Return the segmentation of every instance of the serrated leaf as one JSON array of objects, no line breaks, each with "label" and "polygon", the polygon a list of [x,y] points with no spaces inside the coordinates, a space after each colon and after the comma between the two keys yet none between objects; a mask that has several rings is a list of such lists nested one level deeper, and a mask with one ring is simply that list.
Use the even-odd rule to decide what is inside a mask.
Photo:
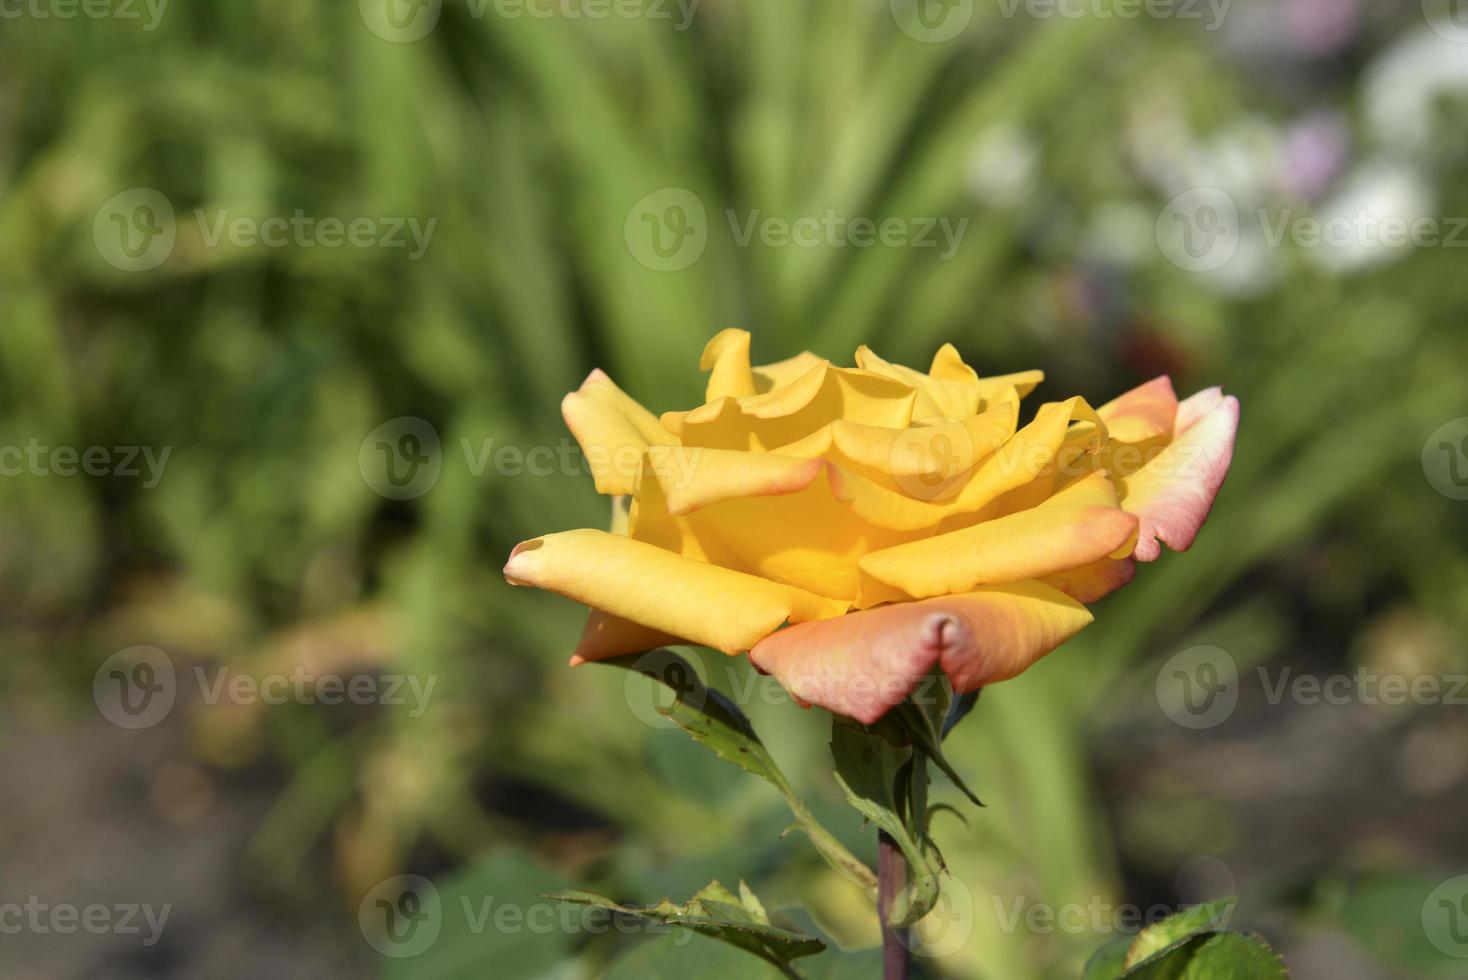
[{"label": "serrated leaf", "polygon": [[984,807],[983,803],[967,785],[946,757],[942,749],[938,726],[927,712],[912,704],[904,703],[887,716],[905,732],[915,748],[936,764],[955,786],[977,806]]},{"label": "serrated leaf", "polygon": [[818,954],[827,947],[822,940],[758,921],[727,888],[716,881],[703,889],[687,903],[679,905],[666,898],[653,906],[627,906],[589,892],[572,890],[549,894],[544,897],[567,903],[600,908],[646,921],[683,927],[751,953],[786,971],[791,960]]},{"label": "serrated leaf", "polygon": [[753,916],[756,921],[766,924],[770,922],[768,915],[762,903],[742,878],[739,884],[739,891],[741,904],[749,914]]},{"label": "serrated leaf", "polygon": [[789,783],[755,732],[749,719],[737,705],[720,692],[706,686],[691,665],[683,658],[668,650],[658,650],[646,654],[625,656],[601,662],[638,672],[662,684],[674,693],[675,698],[671,705],[659,710],[693,738],[722,758],[764,779],[783,793],[790,793]]},{"label": "serrated leaf", "polygon": [[1165,953],[1149,959],[1143,964],[1122,974],[1123,980],[1289,980],[1289,972],[1274,950],[1258,936],[1222,932],[1197,934]]},{"label": "serrated leaf", "polygon": [[1124,965],[1129,969],[1202,933],[1220,932],[1225,930],[1237,903],[1237,897],[1229,897],[1187,908],[1142,930],[1131,943]]},{"label": "serrated leaf", "polygon": [[830,866],[875,899],[877,883],[875,874],[819,823],[804,802],[797,795],[754,730],[752,723],[739,707],[723,693],[706,686],[687,660],[666,649],[609,659],[600,663],[638,672],[666,686],[676,696],[671,706],[660,710],[691,737],[721,758],[767,781],[781,793],[796,818],[799,827]]}]

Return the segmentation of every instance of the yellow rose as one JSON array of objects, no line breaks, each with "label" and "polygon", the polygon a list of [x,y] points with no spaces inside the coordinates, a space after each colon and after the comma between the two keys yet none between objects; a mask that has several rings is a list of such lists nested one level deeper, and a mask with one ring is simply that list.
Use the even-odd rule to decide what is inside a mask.
[{"label": "yellow rose", "polygon": [[600,493],[631,498],[625,519],[611,532],[587,529],[547,535],[517,545],[504,571],[509,582],[552,590],[592,607],[573,665],[685,642],[749,656],[756,667],[777,677],[796,699],[871,723],[901,701],[937,666],[961,693],[1017,675],[1092,621],[1084,606],[1132,580],[1135,560],[1155,561],[1162,543],[1184,551],[1205,519],[1229,466],[1238,418],[1238,401],[1212,388],[1179,403],[1166,376],[1146,384],[1095,410],[1080,397],[1045,404],[1020,428],[1018,403],[1044,378],[1039,371],[982,378],[945,344],[926,373],[887,363],[863,346],[853,368],[840,368],[809,352],[766,367],[751,367],[749,333],[731,329],[717,334],[704,351],[700,368],[711,373],[704,406],[656,418],[598,370],[562,402],[564,418],[586,455]]}]

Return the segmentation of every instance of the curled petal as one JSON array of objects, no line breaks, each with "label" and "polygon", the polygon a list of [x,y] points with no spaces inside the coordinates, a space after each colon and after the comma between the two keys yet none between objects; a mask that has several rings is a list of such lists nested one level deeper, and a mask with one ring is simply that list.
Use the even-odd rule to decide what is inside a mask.
[{"label": "curled petal", "polygon": [[661,417],[663,426],[680,437],[683,445],[709,448],[769,451],[805,437],[840,419],[889,428],[904,428],[911,423],[916,392],[905,384],[868,372],[835,368],[821,362],[796,380],[761,394],[745,398],[724,397],[688,412],[670,412]]},{"label": "curled petal", "polygon": [[[1239,417],[1239,404],[1236,398],[1203,393],[1179,405],[1179,432],[1173,441],[1145,464],[1119,481],[1122,507],[1140,518],[1140,528],[1134,556],[1140,561],[1151,562],[1160,556],[1162,542],[1175,551],[1188,550],[1205,520],[1230,467]],[[1185,419],[1191,424],[1181,427]]]},{"label": "curled petal", "polygon": [[797,699],[871,724],[908,696],[934,667],[942,667],[956,691],[967,692],[1017,675],[1092,622],[1088,610],[1065,594],[1037,581],[1021,581],[918,602],[896,604],[783,629],[758,643],[749,655],[756,667],[776,677]]},{"label": "curled petal", "polygon": [[705,347],[700,360],[700,370],[711,372],[706,391],[706,403],[725,397],[743,398],[756,395],[756,386],[750,363],[750,347],[751,337],[748,331],[728,327],[713,337]]},{"label": "curled petal", "polygon": [[593,475],[597,491],[603,494],[623,495],[632,493],[641,458],[649,445],[673,444],[677,441],[660,423],[654,415],[624,392],[601,369],[593,370],[578,391],[567,394],[562,403],[562,413],[568,427],[583,450]]},{"label": "curled petal", "polygon": [[849,604],[824,598],[803,590],[690,559],[643,542],[597,530],[585,529],[553,534],[521,543],[513,551],[503,573],[511,584],[533,586],[555,592],[596,609],[647,628],[733,654],[746,650],[785,622],[801,622],[845,613]]},{"label": "curled petal", "polygon": [[863,345],[857,350],[855,358],[859,368],[906,384],[918,393],[913,416],[920,418],[933,418],[963,419],[976,415],[981,407],[980,387],[977,378],[944,378],[926,374],[904,366],[891,364]]}]

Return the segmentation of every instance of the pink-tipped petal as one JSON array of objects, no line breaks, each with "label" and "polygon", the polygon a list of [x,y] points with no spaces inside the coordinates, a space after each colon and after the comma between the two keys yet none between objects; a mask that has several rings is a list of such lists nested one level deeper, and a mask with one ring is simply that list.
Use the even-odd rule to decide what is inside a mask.
[{"label": "pink-tipped petal", "polygon": [[1016,676],[1092,621],[1087,609],[1058,590],[1037,581],[1022,581],[917,602],[901,603],[790,627],[766,637],[751,650],[750,659],[757,668],[776,677],[796,699],[871,724],[904,700],[936,665],[948,675],[955,690],[965,692]]},{"label": "pink-tipped petal", "polygon": [[[1157,560],[1163,543],[1176,552],[1189,549],[1210,510],[1230,467],[1239,418],[1238,399],[1220,396],[1215,406],[1182,429],[1183,406],[1179,406],[1179,435],[1162,452],[1121,481],[1123,489],[1122,508],[1139,516],[1140,526],[1134,557],[1146,563]],[[1191,417],[1199,406],[1212,400],[1206,393],[1200,393],[1201,400],[1187,411]]]}]

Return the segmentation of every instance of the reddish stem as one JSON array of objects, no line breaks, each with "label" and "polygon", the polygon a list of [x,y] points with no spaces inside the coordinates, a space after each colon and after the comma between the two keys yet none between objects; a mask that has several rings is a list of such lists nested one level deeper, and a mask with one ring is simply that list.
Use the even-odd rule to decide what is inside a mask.
[{"label": "reddish stem", "polygon": [[894,840],[886,832],[878,831],[878,906],[883,946],[883,980],[908,980],[910,962],[906,930],[894,928],[889,921],[892,906],[896,898],[906,888],[908,870],[905,858]]}]

